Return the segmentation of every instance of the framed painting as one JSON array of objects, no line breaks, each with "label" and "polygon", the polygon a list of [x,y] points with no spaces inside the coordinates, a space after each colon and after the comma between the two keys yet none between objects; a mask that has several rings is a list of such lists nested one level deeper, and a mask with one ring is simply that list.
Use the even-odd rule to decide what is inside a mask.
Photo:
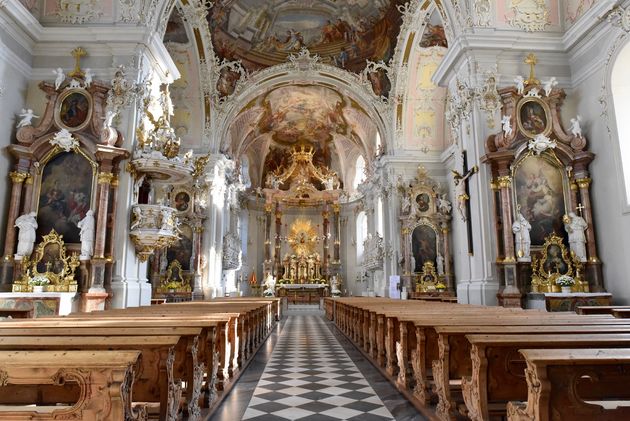
[{"label": "framed painting", "polygon": [[173,205],[179,213],[186,213],[192,208],[191,197],[190,193],[185,190],[180,190],[175,193],[173,201]]},{"label": "framed painting", "polygon": [[95,169],[93,163],[80,153],[68,152],[63,152],[56,155],[46,163],[41,174],[41,182],[39,187],[37,219],[38,225],[37,233],[38,241],[53,229],[62,236],[65,243],[80,243],[80,230],[77,225],[80,220],[84,218],[87,211],[92,207]]},{"label": "framed painting", "polygon": [[517,121],[519,129],[524,135],[530,138],[533,138],[540,134],[544,134],[546,137],[551,132],[552,126],[551,116],[549,107],[545,102],[538,98],[534,97],[525,97],[519,102],[517,110]]},{"label": "framed painting", "polygon": [[428,193],[421,193],[416,196],[415,200],[418,211],[423,213],[428,211],[430,207],[430,197]]},{"label": "framed painting", "polygon": [[429,225],[421,224],[416,227],[412,232],[411,238],[412,252],[415,262],[412,268],[412,272],[421,272],[423,269],[423,265],[427,262],[435,263],[437,256],[437,234],[435,229]]},{"label": "framed painting", "polygon": [[57,108],[55,114],[55,121],[57,125],[70,131],[75,131],[83,129],[90,121],[92,113],[92,100],[90,95],[82,89],[68,89],[59,98]]},{"label": "framed painting", "polygon": [[193,251],[193,232],[191,226],[183,223],[180,227],[181,232],[180,239],[173,245],[168,248],[167,253],[167,261],[169,265],[176,260],[180,263],[183,270],[187,271],[191,270],[191,263]]},{"label": "framed painting", "polygon": [[531,225],[530,237],[532,247],[539,247],[543,245],[547,236],[553,233],[563,235],[565,231],[562,218],[566,211],[566,200],[568,181],[560,162],[555,161],[553,157],[542,155],[528,155],[518,162],[514,170],[513,187],[515,208],[519,210]]}]

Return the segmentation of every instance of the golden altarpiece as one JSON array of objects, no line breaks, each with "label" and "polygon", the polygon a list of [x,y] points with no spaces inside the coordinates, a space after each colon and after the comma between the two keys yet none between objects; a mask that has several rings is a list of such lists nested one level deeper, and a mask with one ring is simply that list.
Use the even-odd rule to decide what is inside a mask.
[{"label": "golden altarpiece", "polygon": [[[333,275],[338,275],[340,264],[340,216],[339,198],[341,194],[338,175],[327,167],[313,165],[314,148],[308,146],[297,146],[292,151],[289,163],[268,175],[264,190],[266,219],[265,240],[265,259],[262,272],[275,274],[279,295],[286,295],[290,289],[295,296],[298,290],[316,292],[319,297],[326,294],[329,278]],[[283,209],[321,209],[321,227],[306,216],[295,218],[290,225],[283,224]],[[275,238],[271,239],[272,213],[275,217]],[[286,250],[283,255],[283,244]]]},{"label": "golden altarpiece", "polygon": [[[4,245],[4,256],[0,273],[3,290],[11,289],[15,292],[31,292],[32,277],[46,277],[50,283],[43,291],[81,293],[83,310],[103,308],[107,294],[106,289],[111,279],[112,258],[114,243],[113,238],[117,196],[118,177],[121,160],[129,156],[128,151],[120,147],[123,139],[119,132],[111,127],[112,116],[106,113],[108,97],[113,95],[111,85],[94,79],[80,68],[79,61],[86,52],[79,47],[72,52],[77,60],[76,68],[67,75],[60,73],[55,83],[41,82],[39,88],[45,93],[46,107],[36,126],[30,118],[19,123],[15,143],[7,147],[15,162],[9,176],[12,183],[10,200],[8,205],[7,230]],[[26,256],[17,256],[16,251],[18,230],[14,227],[17,217],[31,213],[35,216],[37,228],[34,252]],[[79,223],[91,209],[94,213],[94,239],[92,255],[80,260],[81,244]]]},{"label": "golden altarpiece", "polygon": [[421,166],[417,169],[417,174],[408,187],[402,187],[401,225],[402,251],[403,257],[402,278],[407,285],[412,285],[415,292],[419,294],[439,292],[454,294],[454,289],[449,236],[452,205],[446,198],[446,193],[440,193],[440,186],[434,179],[429,176],[426,169]]},{"label": "golden altarpiece", "polygon": [[[502,131],[486,139],[486,154],[481,160],[491,168],[495,226],[496,260],[497,272],[503,281],[498,296],[500,304],[506,306],[522,306],[525,294],[532,292],[556,292],[560,290],[554,281],[563,273],[575,278],[574,292],[604,292],[601,262],[598,256],[590,193],[591,180],[588,168],[595,155],[587,149],[588,142],[581,131],[579,115],[572,119],[570,130],[566,131],[561,122],[561,111],[565,94],[563,90],[554,87],[553,80],[540,82],[534,75],[535,57],[530,55],[526,61],[531,67],[530,77],[515,86],[499,90],[501,101]],[[569,236],[566,226],[571,218],[583,221],[580,231],[584,230],[581,244],[583,256],[576,256],[576,251],[569,248]]]}]

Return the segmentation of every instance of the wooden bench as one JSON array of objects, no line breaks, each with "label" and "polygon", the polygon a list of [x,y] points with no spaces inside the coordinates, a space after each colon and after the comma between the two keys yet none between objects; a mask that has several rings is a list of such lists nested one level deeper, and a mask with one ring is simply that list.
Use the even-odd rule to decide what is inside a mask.
[{"label": "wooden bench", "polygon": [[583,315],[604,314],[612,314],[612,311],[616,309],[630,309],[630,306],[577,306],[575,310],[577,314]]},{"label": "wooden bench", "polygon": [[[132,408],[132,388],[140,352],[136,351],[0,351],[0,419],[13,421],[36,419],[67,419],[124,421],[135,419],[146,419],[146,408]],[[48,405],[42,408],[26,406],[39,401],[43,395],[50,401],[56,400],[55,405]],[[11,405],[3,405],[8,398],[12,401]],[[18,401],[25,406],[17,406],[14,401]]]},{"label": "wooden bench", "polygon": [[524,359],[519,358],[518,350],[524,348],[532,349],[573,348],[630,348],[630,333],[622,334],[603,334],[581,333],[579,334],[544,334],[540,335],[514,334],[466,335],[471,345],[472,375],[462,377],[462,391],[469,417],[473,420],[478,421],[489,420],[492,412],[493,417],[506,417],[506,404],[513,400],[527,400],[527,385],[523,375],[526,365]]},{"label": "wooden bench", "polygon": [[[620,349],[522,349],[520,352],[525,359],[527,366],[525,374],[528,390],[527,403],[509,402],[507,410],[509,421],[546,421],[558,419],[565,420],[621,420],[630,419],[630,358],[630,348]],[[625,405],[619,406],[615,400],[622,400]]]},{"label": "wooden bench", "polygon": [[0,318],[25,319],[33,317],[33,306],[26,308],[0,308]]}]

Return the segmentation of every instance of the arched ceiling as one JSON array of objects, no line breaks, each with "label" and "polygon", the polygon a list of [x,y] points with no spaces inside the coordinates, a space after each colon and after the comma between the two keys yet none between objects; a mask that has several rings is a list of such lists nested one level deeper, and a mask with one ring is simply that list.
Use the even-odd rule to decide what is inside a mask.
[{"label": "arched ceiling", "polygon": [[387,61],[393,55],[402,17],[396,6],[406,2],[402,0],[221,0],[215,2],[208,16],[215,53],[228,60],[241,60],[248,71],[258,70],[286,61],[288,55],[306,47],[314,54],[318,54],[325,62],[357,73],[366,67],[366,59]]}]

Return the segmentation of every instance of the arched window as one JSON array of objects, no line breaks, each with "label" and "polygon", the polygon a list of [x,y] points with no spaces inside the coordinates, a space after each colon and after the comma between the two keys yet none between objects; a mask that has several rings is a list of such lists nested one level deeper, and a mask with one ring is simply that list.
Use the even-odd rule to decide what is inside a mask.
[{"label": "arched window", "polygon": [[355,176],[354,178],[353,185],[354,189],[357,189],[358,185],[362,183],[364,181],[365,177],[365,170],[366,166],[365,159],[360,154],[356,162]]},{"label": "arched window", "polygon": [[630,80],[628,77],[628,69],[630,69],[630,42],[623,47],[613,66],[611,78],[611,88],[614,106],[620,154],[621,169],[623,174],[623,180],[625,185],[626,205],[630,205],[630,120],[627,115],[630,115]]},{"label": "arched window", "polygon": [[363,256],[364,251],[364,247],[363,243],[367,237],[368,229],[367,217],[366,212],[362,211],[357,215],[356,226],[356,243],[357,257],[357,261],[360,262]]}]

